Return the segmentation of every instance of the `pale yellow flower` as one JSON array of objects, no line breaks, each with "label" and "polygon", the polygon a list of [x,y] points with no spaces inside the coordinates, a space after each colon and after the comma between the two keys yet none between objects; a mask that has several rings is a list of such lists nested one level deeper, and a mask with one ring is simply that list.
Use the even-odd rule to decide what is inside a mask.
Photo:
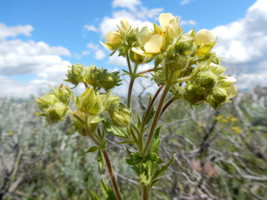
[{"label": "pale yellow flower", "polygon": [[237,92],[237,88],[233,85],[231,85],[227,90],[227,95],[228,93],[227,99],[230,99],[236,96]]},{"label": "pale yellow flower", "polygon": [[138,54],[144,56],[151,57],[154,55],[152,54],[157,54],[161,52],[161,51],[165,49],[165,39],[162,35],[158,34],[154,34],[152,30],[147,27],[143,27],[139,33],[138,35],[138,39],[140,46],[140,48],[132,48],[133,51]]},{"label": "pale yellow flower", "polygon": [[215,41],[214,40],[214,37],[212,33],[209,31],[205,29],[201,29],[203,30],[198,31],[195,36],[195,40],[197,43],[201,43],[205,44],[211,42]]},{"label": "pale yellow flower", "polygon": [[166,33],[166,37],[169,41],[169,39],[173,39],[178,33],[179,28],[178,25],[178,19],[173,16],[172,14],[168,13],[161,13],[159,17],[159,22],[162,30],[165,35]]},{"label": "pale yellow flower", "polygon": [[109,49],[114,50],[118,48],[122,41],[122,38],[120,33],[115,31],[110,31],[106,36],[105,38],[106,42],[106,44],[105,44],[100,41],[101,44],[105,47]]}]

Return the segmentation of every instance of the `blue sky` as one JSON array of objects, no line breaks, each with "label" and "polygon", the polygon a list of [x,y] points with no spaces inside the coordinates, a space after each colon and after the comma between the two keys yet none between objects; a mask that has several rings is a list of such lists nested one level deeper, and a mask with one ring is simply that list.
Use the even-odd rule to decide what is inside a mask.
[{"label": "blue sky", "polygon": [[152,22],[157,22],[158,15],[162,12],[170,12],[175,16],[180,16],[180,22],[186,31],[193,28],[200,29],[208,29],[218,36],[218,43],[215,51],[227,59],[225,63],[229,68],[231,72],[240,77],[240,88],[246,88],[249,80],[256,84],[267,84],[267,60],[262,52],[266,50],[267,42],[267,4],[265,0],[166,0],[116,0],[110,1],[106,0],[100,1],[81,0],[77,1],[71,0],[0,0],[0,85],[0,96],[26,96],[32,93],[36,94],[41,88],[46,88],[48,83],[59,84],[65,73],[67,64],[82,63],[86,65],[94,64],[111,69],[123,69],[124,60],[116,57],[108,58],[109,51],[104,49],[99,43],[99,39],[104,41],[104,35],[110,30],[115,30],[120,18],[125,17],[135,26],[151,25]]}]

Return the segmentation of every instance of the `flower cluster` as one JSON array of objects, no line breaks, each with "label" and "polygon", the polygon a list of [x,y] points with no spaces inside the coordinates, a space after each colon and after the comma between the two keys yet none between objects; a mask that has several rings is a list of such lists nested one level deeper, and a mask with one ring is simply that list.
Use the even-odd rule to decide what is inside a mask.
[{"label": "flower cluster", "polygon": [[[111,31],[106,37],[106,47],[114,51],[118,50],[122,56],[129,54],[132,61],[137,64],[150,62],[154,59],[154,67],[151,71],[154,81],[159,85],[170,85],[170,91],[178,98],[182,98],[187,101],[192,105],[197,105],[203,102],[206,102],[215,109],[219,108],[225,102],[235,96],[236,92],[236,88],[233,84],[236,82],[235,78],[223,75],[226,68],[220,65],[220,60],[212,50],[216,43],[216,39],[210,31],[203,29],[196,32],[194,29],[185,34],[178,23],[178,19],[169,13],[162,13],[159,17],[159,22],[160,26],[154,23],[154,31],[146,26],[139,29],[132,29],[125,18],[121,20],[121,26],[117,32]],[[119,39],[114,38],[117,34]],[[113,40],[110,40],[112,34]]]}]

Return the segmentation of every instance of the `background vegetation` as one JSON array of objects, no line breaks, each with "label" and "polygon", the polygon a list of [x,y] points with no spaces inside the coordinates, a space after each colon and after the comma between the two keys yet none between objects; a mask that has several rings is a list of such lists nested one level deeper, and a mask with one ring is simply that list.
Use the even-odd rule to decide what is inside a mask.
[{"label": "background vegetation", "polygon": [[[153,187],[152,199],[239,199],[267,199],[267,96],[264,88],[258,88],[253,92],[240,92],[231,104],[226,104],[224,108],[216,111],[205,105],[192,109],[188,103],[179,101],[173,104],[160,121],[163,125],[162,143],[160,151],[161,157],[165,158],[165,162],[169,161],[172,154],[176,153],[175,160],[168,171],[164,173],[164,179]],[[54,199],[69,199],[78,200],[89,199],[86,188],[101,194],[100,177],[108,184],[108,175],[106,171],[99,177],[99,170],[94,153],[84,153],[90,145],[88,138],[79,135],[70,130],[70,125],[68,120],[55,126],[50,126],[41,118],[33,114],[37,109],[33,99],[20,101],[1,99],[0,102],[0,199],[25,199],[29,200]],[[133,179],[134,173],[132,169],[128,168],[124,160],[126,149],[118,145],[119,140],[109,136],[108,149],[123,196],[127,200],[136,199],[140,192],[137,188],[138,180]],[[142,92],[134,97],[133,110],[138,113],[145,109],[143,105],[148,101],[148,95],[145,96],[147,87]]]}]

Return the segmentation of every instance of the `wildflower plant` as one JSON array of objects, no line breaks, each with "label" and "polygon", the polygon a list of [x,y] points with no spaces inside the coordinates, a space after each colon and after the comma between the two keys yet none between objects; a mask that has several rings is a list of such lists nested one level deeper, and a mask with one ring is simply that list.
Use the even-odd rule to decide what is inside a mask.
[{"label": "wildflower plant", "polygon": [[[158,121],[170,105],[178,99],[186,101],[193,107],[205,102],[215,109],[220,108],[225,102],[229,102],[236,95],[235,79],[224,75],[226,68],[220,65],[221,60],[212,50],[217,41],[210,31],[204,29],[197,32],[194,29],[185,34],[178,21],[171,13],[162,13],[159,17],[159,25],[155,24],[153,30],[148,27],[132,28],[124,17],[116,31],[110,31],[106,36],[103,46],[112,51],[111,56],[118,50],[119,55],[126,58],[129,70],[124,70],[123,74],[116,72],[109,72],[93,65],[86,67],[80,64],[72,65],[66,75],[65,81],[70,83],[75,87],[79,84],[83,84],[86,89],[80,96],[75,96],[71,89],[66,85],[61,85],[57,88],[51,88],[52,92],[36,99],[41,112],[37,114],[45,117],[48,123],[54,124],[64,120],[67,116],[71,117],[73,127],[81,136],[88,137],[95,144],[86,151],[93,152],[98,151],[97,159],[103,169],[106,164],[112,184],[112,189],[106,186],[102,180],[100,184],[106,199],[123,199],[116,181],[106,146],[107,142],[106,135],[110,134],[121,139],[120,145],[126,145],[127,153],[126,161],[136,173],[142,190],[142,200],[151,199],[151,189],[156,182],[160,181],[162,173],[169,168],[174,159],[174,155],[166,164],[159,156],[161,126]],[[154,96],[150,99],[144,112],[135,119],[131,113],[131,100],[134,81],[138,78],[148,78],[148,72],[151,76],[151,80],[158,84],[158,89]],[[124,76],[129,76],[130,80],[126,106],[120,101],[120,97],[111,94],[112,89],[120,85]],[[141,71],[144,63],[153,63],[154,67],[145,71]],[[99,195],[88,189],[91,199],[100,199]],[[71,98],[75,104],[75,110],[69,106]],[[159,103],[155,106],[156,98],[159,98]]]}]

